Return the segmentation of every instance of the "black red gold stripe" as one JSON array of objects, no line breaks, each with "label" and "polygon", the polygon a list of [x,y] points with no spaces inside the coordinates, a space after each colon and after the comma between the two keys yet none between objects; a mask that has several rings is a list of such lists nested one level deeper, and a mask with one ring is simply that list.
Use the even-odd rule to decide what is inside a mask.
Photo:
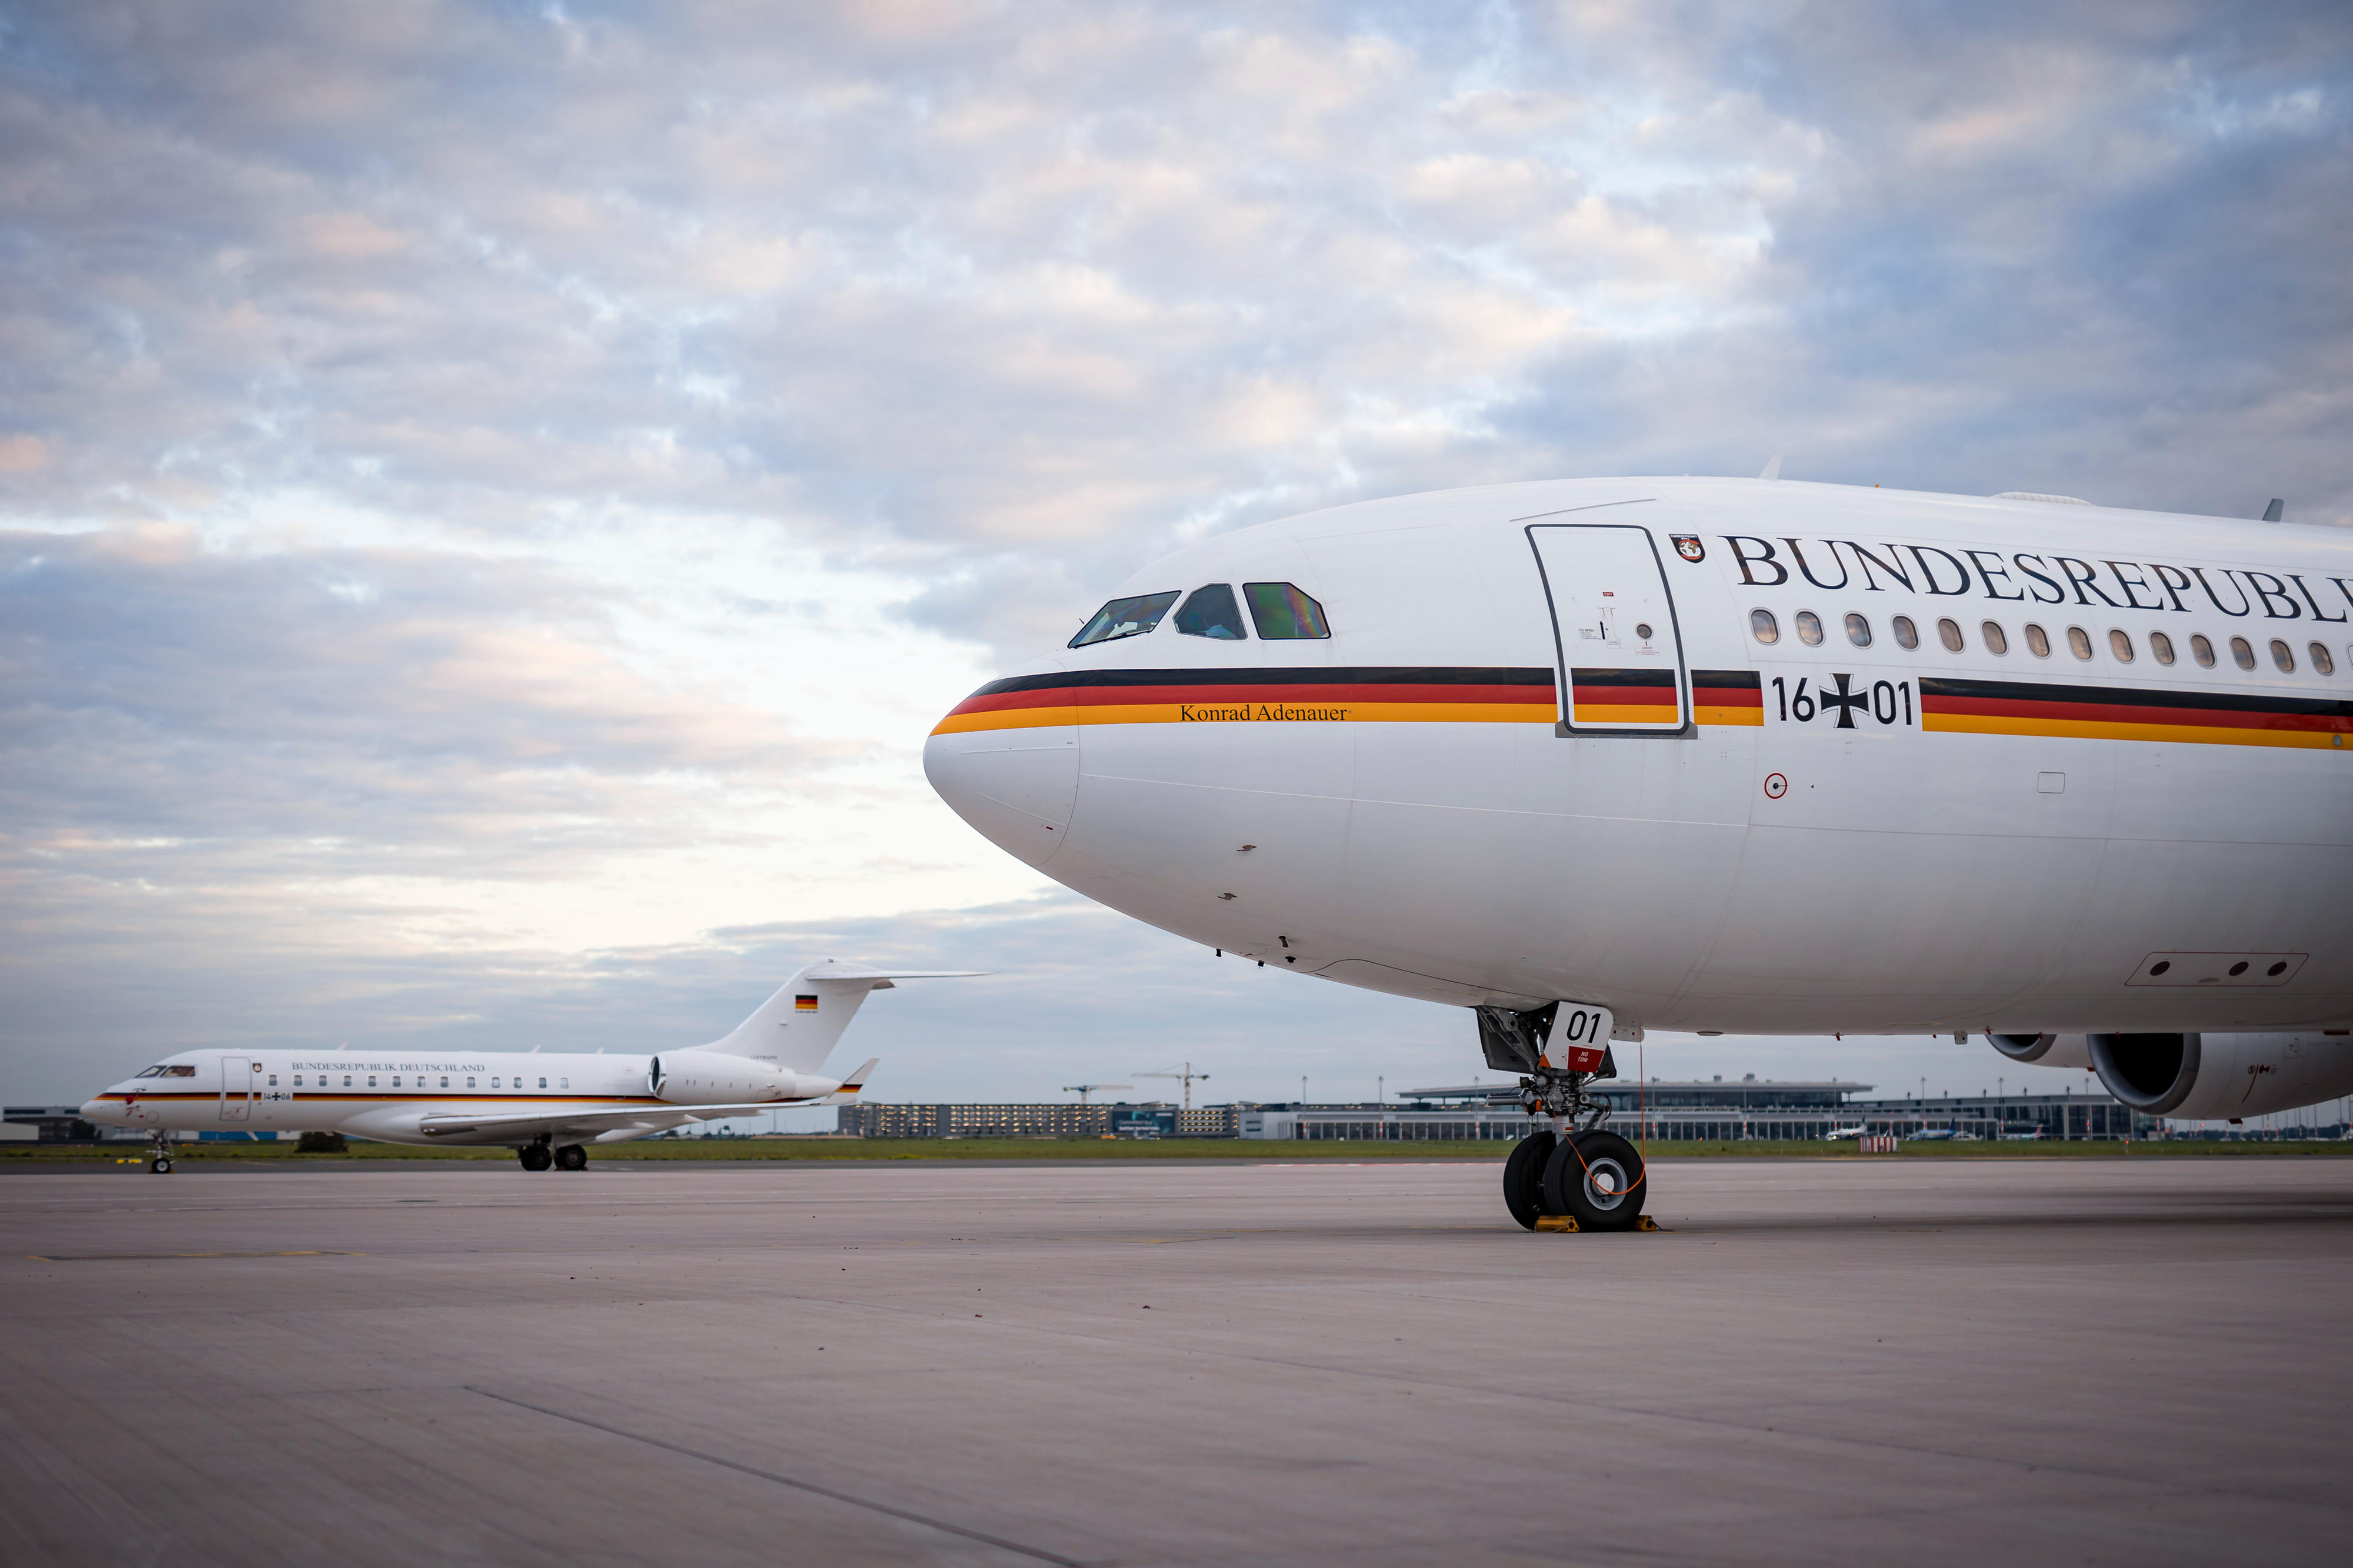
[{"label": "black red gold stripe", "polygon": [[1100,670],[1010,678],[983,686],[939,723],[934,733],[1074,724],[1264,721],[1291,722],[1428,721],[1553,722],[1556,715],[1554,679],[1550,669],[1499,667],[1324,667],[1265,668]]},{"label": "black red gold stripe", "polygon": [[1765,722],[1760,675],[1753,670],[1694,670],[1692,677],[1694,721],[1702,725],[1732,725],[1759,727]]},{"label": "black red gold stripe", "polygon": [[[1258,721],[1514,722],[1552,724],[1559,715],[1552,670],[1522,667],[1327,667],[1212,669],[1113,669],[1014,677],[988,683],[961,703],[935,727],[934,733],[1085,724]],[[1580,722],[1674,722],[1674,675],[1671,670],[1578,670],[1574,671],[1578,705],[1605,709]],[[1760,681],[1753,670],[1700,670],[1693,673],[1694,711],[1700,723],[1756,726],[1762,722]]]},{"label": "black red gold stripe", "polygon": [[2348,749],[2345,737],[2353,731],[2353,702],[2261,693],[2200,692],[1923,677],[1920,681],[1923,730],[1937,731],[2031,735],[2302,748]]},{"label": "black red gold stripe", "polygon": [[1592,727],[1675,726],[1682,722],[1676,670],[1670,668],[1634,668],[1572,667],[1569,671],[1573,700],[1572,723]]}]

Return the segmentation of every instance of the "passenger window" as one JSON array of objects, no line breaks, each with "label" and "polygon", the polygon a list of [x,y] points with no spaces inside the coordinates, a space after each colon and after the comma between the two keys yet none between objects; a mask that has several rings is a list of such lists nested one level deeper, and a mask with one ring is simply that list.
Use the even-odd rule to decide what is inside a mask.
[{"label": "passenger window", "polygon": [[1198,588],[1188,596],[1176,616],[1175,628],[1179,635],[1240,641],[1246,637],[1240,607],[1229,584],[1215,584]]},{"label": "passenger window", "polygon": [[547,1088],[547,1080],[543,1076],[538,1079],[538,1088],[543,1089]]},{"label": "passenger window", "polygon": [[2315,642],[2308,645],[2308,655],[2316,671],[2324,676],[2331,676],[2334,672],[2334,662],[2330,650],[2324,645]]},{"label": "passenger window", "polygon": [[2112,629],[2107,637],[2112,654],[2118,662],[2127,664],[2134,662],[2136,655],[2133,644],[2127,634],[2120,629]]},{"label": "passenger window", "polygon": [[1956,622],[1948,618],[1938,620],[1937,626],[1939,639],[1943,647],[1949,652],[1957,653],[1963,650],[1965,645],[1962,632]]},{"label": "passenger window", "polygon": [[2007,652],[2007,642],[2006,634],[1999,624],[1988,621],[1981,624],[1981,638],[1988,651],[1995,656],[2004,656]]},{"label": "passenger window", "polygon": [[343,1087],[349,1088],[353,1086],[353,1077],[349,1074],[344,1074],[343,1080]]},{"label": "passenger window", "polygon": [[2242,670],[2252,671],[2256,668],[2256,661],[2253,649],[2246,638],[2234,637],[2230,640],[2234,661]]},{"label": "passenger window", "polygon": [[2089,660],[2092,657],[2092,646],[2086,632],[2082,627],[2072,626],[2067,629],[2067,641],[2071,651],[2079,660]]},{"label": "passenger window", "polygon": [[470,1076],[466,1081],[466,1089],[472,1089],[477,1087],[475,1078]]},{"label": "passenger window", "polygon": [[501,1088],[501,1078],[494,1076],[491,1081],[491,1086],[493,1089]]},{"label": "passenger window", "polygon": [[1820,646],[1825,637],[1820,618],[1810,610],[1800,610],[1796,614],[1795,622],[1800,642],[1809,647]]},{"label": "passenger window", "polygon": [[272,1074],[268,1075],[268,1083],[269,1087],[274,1088],[278,1086],[278,1075]]},{"label": "passenger window", "polygon": [[2282,673],[2293,673],[2296,667],[2291,648],[2284,640],[2273,639],[2270,643],[2270,650],[2275,668]]},{"label": "passenger window", "polygon": [[1857,613],[1849,613],[1844,617],[1844,628],[1851,645],[1859,647],[1866,647],[1872,645],[1873,636],[1867,618]]},{"label": "passenger window", "polygon": [[377,1087],[377,1078],[374,1075],[369,1075],[367,1080],[367,1087],[374,1089]]},{"label": "passenger window", "polygon": [[440,1078],[438,1087],[445,1089],[449,1087],[449,1079],[446,1075]]},{"label": "passenger window", "polygon": [[1770,611],[1763,608],[1752,609],[1749,619],[1753,637],[1758,644],[1769,646],[1777,644],[1780,636],[1777,619]]},{"label": "passenger window", "polygon": [[1170,591],[1113,600],[1101,608],[1066,646],[1073,648],[1151,632],[1179,596],[1179,591]]},{"label": "passenger window", "polygon": [[1899,615],[1892,618],[1891,626],[1897,644],[1906,650],[1916,649],[1920,642],[1915,624],[1910,617]]},{"label": "passenger window", "polygon": [[569,1081],[567,1078],[563,1078],[559,1079],[559,1089],[568,1089]]},{"label": "passenger window", "polygon": [[391,1079],[391,1087],[398,1089],[401,1085],[401,1079],[396,1075]]},{"label": "passenger window", "polygon": [[295,1074],[292,1078],[292,1087],[302,1087],[302,1075],[299,1074]]},{"label": "passenger window", "polygon": [[1289,583],[1246,583],[1243,588],[1259,638],[1271,640],[1329,638],[1330,634],[1321,604]]},{"label": "passenger window", "polygon": [[2162,631],[2153,631],[2149,634],[2148,640],[2153,656],[2160,665],[2169,666],[2175,662],[2176,655],[2169,637]]},{"label": "passenger window", "polygon": [[2193,659],[2202,668],[2213,668],[2217,662],[2215,652],[2210,640],[2201,634],[2193,634],[2190,640]]}]

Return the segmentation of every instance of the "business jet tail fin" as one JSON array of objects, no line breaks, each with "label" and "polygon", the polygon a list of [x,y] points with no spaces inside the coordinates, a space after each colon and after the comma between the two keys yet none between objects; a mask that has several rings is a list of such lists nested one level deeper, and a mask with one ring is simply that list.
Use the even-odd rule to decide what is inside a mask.
[{"label": "business jet tail fin", "polygon": [[871,992],[892,987],[896,980],[976,976],[985,972],[935,972],[886,971],[827,960],[803,966],[735,1029],[702,1048],[748,1057],[797,1072],[815,1073],[822,1065]]}]

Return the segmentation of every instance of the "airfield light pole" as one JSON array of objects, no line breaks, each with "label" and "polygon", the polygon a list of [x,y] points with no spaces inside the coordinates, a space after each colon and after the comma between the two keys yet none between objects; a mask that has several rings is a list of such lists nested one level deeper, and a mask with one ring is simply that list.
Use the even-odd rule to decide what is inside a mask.
[{"label": "airfield light pole", "polygon": [[1206,1080],[1210,1075],[1206,1072],[1194,1072],[1188,1060],[1181,1064],[1180,1068],[1156,1072],[1140,1072],[1135,1076],[1182,1079],[1184,1086],[1184,1110],[1190,1111],[1190,1089],[1192,1082],[1198,1079]]}]

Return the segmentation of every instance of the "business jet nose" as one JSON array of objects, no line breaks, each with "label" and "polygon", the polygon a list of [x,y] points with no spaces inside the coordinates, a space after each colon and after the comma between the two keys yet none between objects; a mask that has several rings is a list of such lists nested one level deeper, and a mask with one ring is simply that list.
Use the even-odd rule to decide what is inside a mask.
[{"label": "business jet nose", "polygon": [[991,681],[950,711],[927,740],[924,753],[925,774],[937,794],[976,830],[1025,863],[1041,868],[1058,851],[1074,814],[1079,779],[1079,749],[1074,691],[1055,672]]},{"label": "business jet nose", "polygon": [[80,1106],[79,1115],[82,1120],[98,1124],[121,1124],[123,1121],[121,1103],[94,1099]]}]

